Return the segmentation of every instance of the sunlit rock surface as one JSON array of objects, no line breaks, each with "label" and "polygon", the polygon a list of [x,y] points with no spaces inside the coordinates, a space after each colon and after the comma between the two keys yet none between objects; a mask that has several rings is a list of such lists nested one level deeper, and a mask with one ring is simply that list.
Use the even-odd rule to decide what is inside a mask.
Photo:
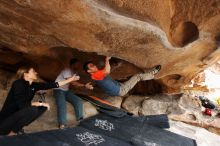
[{"label": "sunlit rock surface", "polygon": [[[0,0],[0,65],[6,69],[15,70],[16,67],[25,62],[33,62],[39,65],[41,76],[46,79],[54,79],[63,66],[67,64],[69,58],[73,57],[81,57],[71,49],[76,48],[81,51],[86,52],[95,52],[99,54],[112,56],[127,61],[122,65],[125,69],[120,77],[114,76],[118,79],[125,78],[133,74],[154,66],[158,64],[162,64],[162,69],[156,78],[161,78],[160,83],[166,86],[163,90],[167,92],[174,92],[183,85],[189,84],[191,79],[198,73],[214,63],[219,59],[220,13],[220,0],[205,0],[201,1],[195,0],[168,0],[164,1],[158,0],[90,0],[11,0]],[[90,59],[95,57],[87,55]],[[131,66],[133,72],[129,71]]]},{"label": "sunlit rock surface", "polygon": [[[89,60],[95,60],[102,68],[104,56],[112,56],[111,62],[112,70],[111,76],[118,80],[124,81],[134,74],[141,72],[158,64],[162,64],[162,69],[156,77],[159,80],[155,80],[139,83],[130,93],[131,95],[123,98],[117,97],[113,97],[106,99],[116,106],[121,107],[137,115],[162,114],[164,113],[169,114],[170,119],[181,121],[203,127],[215,133],[219,133],[220,120],[216,117],[208,117],[203,114],[203,109],[200,102],[194,95],[206,95],[211,92],[219,90],[211,88],[213,81],[209,84],[207,84],[204,70],[212,65],[212,72],[219,74],[220,44],[220,0],[122,0],[23,0],[0,0],[0,69],[0,98],[1,108],[11,84],[15,72],[19,66],[29,63],[36,64],[41,78],[45,80],[54,80],[61,69],[67,66],[70,58],[74,57],[79,59],[83,62]],[[50,90],[47,101],[52,105],[51,111],[47,111],[42,117],[31,125],[25,129],[30,132],[57,128],[55,103]],[[86,107],[85,114],[87,118],[97,113],[96,109],[90,104],[85,102],[84,106]],[[73,108],[68,106],[69,125],[76,125]],[[83,83],[89,81],[88,75],[81,69],[79,72]],[[79,91],[88,94],[97,94],[98,97],[106,97],[97,90],[93,91]],[[219,96],[218,92],[211,94],[207,97],[213,97],[213,100]],[[168,93],[171,95],[165,95],[160,93]]]}]

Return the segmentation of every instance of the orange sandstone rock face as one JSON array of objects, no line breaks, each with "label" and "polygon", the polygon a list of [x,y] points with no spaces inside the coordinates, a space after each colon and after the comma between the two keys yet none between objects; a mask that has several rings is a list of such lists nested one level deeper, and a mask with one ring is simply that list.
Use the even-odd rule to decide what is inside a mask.
[{"label": "orange sandstone rock face", "polygon": [[[102,59],[94,53],[87,52],[95,52],[100,55],[107,55],[127,61],[122,63],[123,71],[119,76],[120,69],[115,69],[112,74],[117,79],[123,79],[133,74],[154,66],[158,64],[162,64],[162,70],[156,77],[160,79],[160,83],[167,87],[167,91],[171,92],[185,85],[190,83],[191,79],[206,68],[217,62],[220,58],[219,44],[220,40],[220,1],[218,0],[152,0],[59,0],[10,0],[1,0],[0,5],[0,66],[5,69],[15,70],[16,67],[26,62],[31,62],[38,64],[41,76],[46,79],[53,80],[61,69],[68,63],[68,59],[74,56],[83,60],[95,58]],[[71,48],[77,48],[77,51]]]}]

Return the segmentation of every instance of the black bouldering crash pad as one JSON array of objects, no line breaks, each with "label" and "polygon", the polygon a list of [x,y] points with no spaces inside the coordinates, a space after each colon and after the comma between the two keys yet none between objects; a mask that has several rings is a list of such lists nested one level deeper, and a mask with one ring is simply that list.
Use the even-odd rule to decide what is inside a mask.
[{"label": "black bouldering crash pad", "polygon": [[8,137],[1,137],[0,140],[0,146],[131,146],[129,143],[122,141],[118,139],[112,138],[98,133],[84,128],[82,127],[74,127],[76,128],[72,128],[61,130],[56,130],[40,132],[31,134],[23,135]]},{"label": "black bouldering crash pad", "polygon": [[[98,115],[90,118],[81,122],[80,125],[86,128],[97,132],[107,136],[116,138],[131,143],[136,146],[144,145],[145,146],[149,146],[153,145],[158,146],[196,146],[196,144],[194,140],[168,131],[161,128],[160,122],[161,123],[168,123],[167,119],[165,115],[149,116],[136,117],[126,116],[119,118],[114,117],[105,115],[104,114],[100,114]],[[162,117],[161,119],[158,117]],[[166,119],[165,121],[163,120]]]},{"label": "black bouldering crash pad", "polygon": [[62,130],[58,130],[46,131],[35,133],[16,136],[10,137],[5,136],[0,138],[0,146],[50,146],[196,146],[196,142],[192,139],[173,133],[163,129],[169,127],[168,119],[166,115],[160,115],[144,116],[136,117],[128,115],[121,117],[117,117],[109,116],[105,114],[100,114],[82,121],[78,127],[70,128]]}]

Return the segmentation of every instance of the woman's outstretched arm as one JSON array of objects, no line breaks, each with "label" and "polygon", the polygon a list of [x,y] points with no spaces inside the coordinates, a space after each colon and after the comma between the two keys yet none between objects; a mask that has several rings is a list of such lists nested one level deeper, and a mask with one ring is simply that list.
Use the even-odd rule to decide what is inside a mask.
[{"label": "woman's outstretched arm", "polygon": [[65,85],[71,82],[76,81],[80,79],[80,77],[76,75],[73,75],[73,76],[63,81],[58,82],[54,82],[40,83],[36,83],[38,82],[33,83],[33,87],[35,88],[35,91],[44,90],[55,88],[57,88],[61,86]]}]

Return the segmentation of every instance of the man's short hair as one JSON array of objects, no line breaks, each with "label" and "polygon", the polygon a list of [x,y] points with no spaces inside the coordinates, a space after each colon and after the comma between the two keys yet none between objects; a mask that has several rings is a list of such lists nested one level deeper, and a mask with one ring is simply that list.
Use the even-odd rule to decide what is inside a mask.
[{"label": "man's short hair", "polygon": [[78,61],[79,63],[79,60],[75,58],[72,58],[69,62],[69,64],[70,66],[77,63]]},{"label": "man's short hair", "polygon": [[92,61],[88,61],[84,63],[83,67],[85,71],[86,72],[87,72],[89,68],[88,66],[90,63],[94,63]]}]

